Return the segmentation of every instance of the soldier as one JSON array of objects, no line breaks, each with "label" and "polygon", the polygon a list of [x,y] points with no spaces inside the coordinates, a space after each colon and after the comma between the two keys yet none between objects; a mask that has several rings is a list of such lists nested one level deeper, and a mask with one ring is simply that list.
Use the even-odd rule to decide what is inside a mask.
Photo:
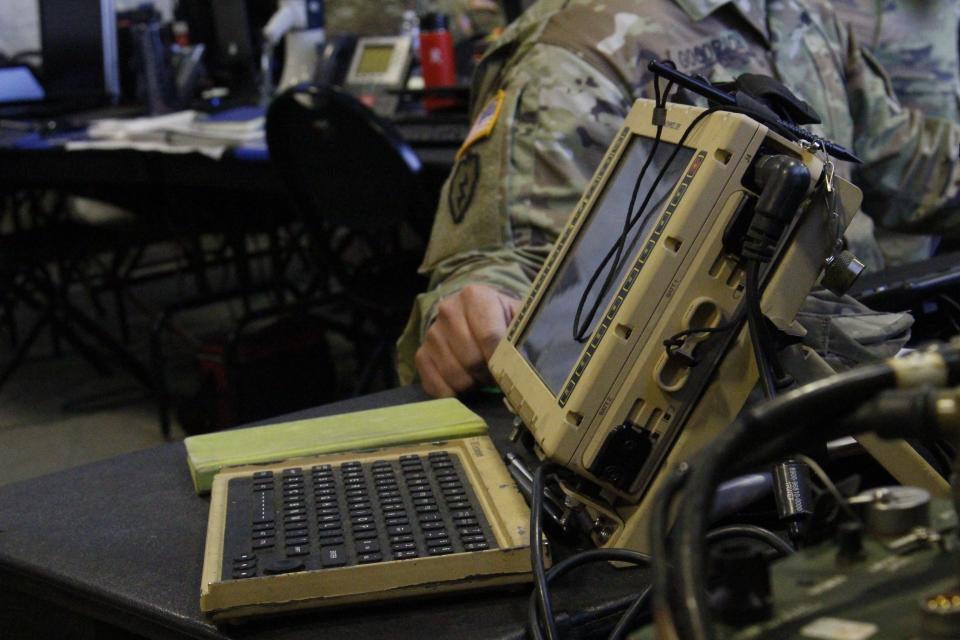
[{"label": "soldier", "polygon": [[[958,91],[960,87],[960,58],[957,45],[958,25],[958,3],[954,0],[833,0],[834,8],[840,20],[849,23],[856,40],[872,52],[890,76],[895,93],[903,106],[921,110],[928,115],[936,116],[958,122]],[[936,246],[936,237],[927,235],[909,235],[878,228],[876,235],[887,265],[921,260],[931,256]]]},{"label": "soldier", "polygon": [[[636,97],[652,97],[652,75],[645,69],[649,58],[672,59],[683,72],[725,82],[746,71],[778,78],[814,107],[824,120],[817,132],[856,151],[866,162],[857,172],[858,183],[878,199],[872,213],[887,226],[949,230],[960,221],[956,212],[959,128],[946,121],[922,118],[899,107],[879,66],[860,52],[824,0],[540,0],[512,25],[481,63],[474,78],[474,128],[443,191],[422,271],[430,276],[430,291],[419,297],[397,349],[401,379],[410,382],[418,370],[425,389],[433,395],[451,395],[490,381],[486,363],[567,217]],[[871,237],[869,219],[858,214],[853,234],[867,250]],[[821,314],[833,313],[831,301],[811,310],[811,325],[823,325]],[[898,317],[884,327],[904,335],[910,318]],[[841,162],[837,170],[849,177],[852,168]],[[830,331],[815,334],[823,347]]]}]

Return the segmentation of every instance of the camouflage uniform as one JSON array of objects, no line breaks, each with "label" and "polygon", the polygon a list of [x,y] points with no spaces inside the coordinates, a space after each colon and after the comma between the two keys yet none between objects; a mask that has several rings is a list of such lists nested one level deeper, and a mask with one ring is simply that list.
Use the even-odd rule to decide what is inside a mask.
[{"label": "camouflage uniform", "polygon": [[[833,0],[834,8],[840,20],[849,24],[857,41],[872,51],[888,73],[899,101],[906,107],[919,109],[930,115],[958,121],[958,90],[960,86],[960,58],[957,45],[958,27],[958,3],[954,0]],[[892,264],[922,260],[932,255],[936,245],[936,237],[924,235],[906,235],[879,228],[876,235],[887,263]]]},{"label": "camouflage uniform", "polygon": [[[851,44],[849,35],[823,0],[540,0],[512,25],[479,66],[474,78],[474,115],[484,110],[500,88],[506,93],[491,135],[465,148],[443,191],[422,271],[430,276],[430,291],[419,297],[398,347],[398,365],[402,381],[414,380],[413,356],[440,300],[470,283],[483,283],[522,298],[635,98],[652,96],[652,75],[645,69],[649,58],[671,58],[682,71],[722,82],[749,71],[778,78],[809,102],[824,119],[818,132],[856,151],[867,163],[857,173],[858,182],[889,204],[871,209],[888,227],[960,226],[960,218],[936,215],[957,197],[959,130],[946,121],[925,121],[899,108],[877,63]],[[869,220],[858,214],[862,236],[869,236]],[[841,162],[837,169],[849,176],[850,167]]]}]

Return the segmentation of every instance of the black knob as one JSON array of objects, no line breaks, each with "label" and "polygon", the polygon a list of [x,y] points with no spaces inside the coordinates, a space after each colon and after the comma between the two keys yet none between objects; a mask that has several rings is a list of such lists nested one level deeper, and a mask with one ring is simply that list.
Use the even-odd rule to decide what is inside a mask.
[{"label": "black knob", "polygon": [[865,556],[863,548],[863,526],[858,522],[845,522],[838,526],[836,541],[838,546],[837,555],[837,563],[843,563],[854,562],[862,560]]},{"label": "black knob", "polygon": [[770,618],[772,611],[772,598],[769,565],[764,549],[751,541],[733,541],[718,543],[710,552],[711,570],[714,587],[710,594],[711,608],[719,619],[728,624],[738,625],[755,623]]}]

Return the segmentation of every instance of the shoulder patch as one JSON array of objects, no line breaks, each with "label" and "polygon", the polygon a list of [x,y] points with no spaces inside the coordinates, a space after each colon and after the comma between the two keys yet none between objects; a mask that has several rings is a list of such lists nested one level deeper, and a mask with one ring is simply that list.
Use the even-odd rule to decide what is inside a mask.
[{"label": "shoulder patch", "polygon": [[462,158],[473,144],[479,140],[490,136],[499,117],[505,97],[505,91],[499,90],[495,96],[486,105],[473,124],[456,157],[458,161]]},{"label": "shoulder patch", "polygon": [[480,157],[478,153],[474,152],[468,154],[457,161],[448,190],[448,207],[454,224],[461,224],[471,204],[475,194],[480,174]]}]

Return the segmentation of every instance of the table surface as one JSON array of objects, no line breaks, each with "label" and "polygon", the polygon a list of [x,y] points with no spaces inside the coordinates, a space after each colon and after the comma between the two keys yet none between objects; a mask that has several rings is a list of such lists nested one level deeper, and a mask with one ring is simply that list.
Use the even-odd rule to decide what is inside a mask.
[{"label": "table surface", "polygon": [[[56,620],[56,611],[65,611],[99,625],[105,624],[153,638],[318,638],[322,632],[332,638],[420,638],[428,631],[435,640],[446,638],[521,638],[526,616],[529,589],[525,587],[459,595],[333,611],[317,611],[218,627],[208,622],[198,608],[209,499],[195,495],[188,471],[183,443],[175,443],[0,488],[0,584],[19,593]],[[556,587],[558,606],[583,609],[638,590],[643,584],[641,572],[598,565],[586,567]],[[296,413],[283,419],[328,415],[427,399],[418,387],[405,387]],[[520,449],[508,439],[512,420],[497,394],[479,394],[465,402],[487,420],[491,436],[501,451]]]}]

